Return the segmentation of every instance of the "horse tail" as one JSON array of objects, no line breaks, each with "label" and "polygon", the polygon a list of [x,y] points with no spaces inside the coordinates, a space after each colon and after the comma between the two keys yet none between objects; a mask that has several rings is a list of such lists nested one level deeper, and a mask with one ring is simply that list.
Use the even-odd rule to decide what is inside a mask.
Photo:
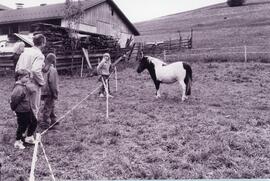
[{"label": "horse tail", "polygon": [[186,85],[186,95],[191,95],[191,91],[192,75],[192,70],[190,66],[191,65],[186,64],[188,63],[183,63],[183,66],[186,71],[186,75],[184,79],[184,81]]}]

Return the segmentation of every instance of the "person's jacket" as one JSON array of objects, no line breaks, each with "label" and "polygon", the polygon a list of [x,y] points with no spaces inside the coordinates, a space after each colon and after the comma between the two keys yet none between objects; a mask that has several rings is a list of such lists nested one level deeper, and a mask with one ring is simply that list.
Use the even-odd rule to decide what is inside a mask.
[{"label": "person's jacket", "polygon": [[59,88],[58,83],[58,74],[56,69],[52,64],[48,66],[45,66],[42,70],[45,83],[41,90],[41,95],[44,96],[50,96],[55,99],[58,99]]},{"label": "person's jacket", "polygon": [[16,82],[14,86],[13,90],[11,94],[10,105],[12,110],[16,112],[29,112],[31,110],[30,99],[31,90],[24,84]]},{"label": "person's jacket", "polygon": [[20,69],[27,69],[31,74],[31,79],[34,80],[35,83],[40,86],[43,86],[45,83],[44,79],[42,75],[42,66],[43,68],[45,58],[41,51],[38,47],[33,47],[30,49],[28,49],[23,52],[20,56],[16,66],[15,71],[19,70]]},{"label": "person's jacket", "polygon": [[99,63],[97,67],[97,71],[98,75],[110,75],[110,70],[111,62],[106,60],[107,59],[101,59],[103,60]]}]

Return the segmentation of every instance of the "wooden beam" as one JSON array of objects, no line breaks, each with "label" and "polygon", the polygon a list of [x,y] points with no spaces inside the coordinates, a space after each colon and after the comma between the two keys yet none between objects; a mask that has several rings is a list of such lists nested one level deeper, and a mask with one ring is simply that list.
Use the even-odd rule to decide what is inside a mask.
[{"label": "wooden beam", "polygon": [[89,67],[91,70],[93,69],[90,62],[89,58],[89,54],[87,49],[83,48],[82,47],[83,52]]}]

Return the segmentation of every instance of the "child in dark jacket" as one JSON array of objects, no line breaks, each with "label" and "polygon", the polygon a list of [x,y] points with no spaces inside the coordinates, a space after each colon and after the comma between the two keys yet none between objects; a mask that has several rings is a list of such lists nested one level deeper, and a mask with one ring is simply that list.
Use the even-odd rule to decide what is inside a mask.
[{"label": "child in dark jacket", "polygon": [[37,125],[37,121],[35,117],[31,108],[30,101],[31,87],[27,87],[27,83],[28,83],[30,77],[30,73],[28,70],[24,69],[19,69],[21,70],[16,71],[15,76],[16,80],[17,80],[13,89],[11,96],[11,100],[10,105],[12,110],[15,111],[17,118],[18,127],[16,133],[16,140],[14,144],[15,149],[16,148],[23,149],[26,147],[23,145],[23,135],[27,130],[27,136],[24,141],[30,144],[34,144],[35,140],[33,135],[36,129]]},{"label": "child in dark jacket", "polygon": [[[55,106],[55,102],[58,98],[58,94],[59,90],[58,85],[58,75],[57,71],[55,67],[56,63],[56,58],[55,54],[51,53],[49,53],[46,58],[45,61],[45,65],[43,69],[42,68],[43,75],[45,82],[45,84],[42,88],[41,94],[41,98],[44,103],[43,107],[41,111],[41,117],[40,128],[45,129],[52,125],[59,124],[56,121]],[[48,122],[49,118],[51,119],[50,123]]]}]

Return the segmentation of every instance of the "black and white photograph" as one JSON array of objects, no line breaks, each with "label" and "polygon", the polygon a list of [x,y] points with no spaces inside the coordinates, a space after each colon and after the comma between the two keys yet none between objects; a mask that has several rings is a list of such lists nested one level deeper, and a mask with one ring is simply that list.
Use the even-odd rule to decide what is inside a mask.
[{"label": "black and white photograph", "polygon": [[108,180],[227,180],[235,179],[270,180],[270,0],[0,0],[0,181],[75,181]]}]

